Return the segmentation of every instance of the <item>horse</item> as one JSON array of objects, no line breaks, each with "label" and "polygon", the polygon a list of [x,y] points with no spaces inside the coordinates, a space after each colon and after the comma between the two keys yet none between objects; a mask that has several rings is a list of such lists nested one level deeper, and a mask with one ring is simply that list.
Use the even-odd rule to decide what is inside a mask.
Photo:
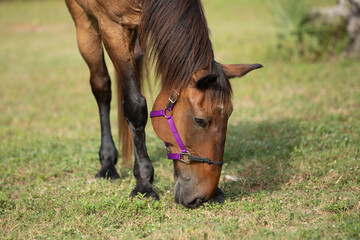
[{"label": "horse", "polygon": [[[115,167],[119,156],[113,140],[109,118],[111,96],[111,81],[104,59],[103,45],[116,69],[117,78],[119,138],[122,142],[122,157],[125,164],[129,164],[133,152],[135,157],[133,172],[137,185],[130,193],[131,197],[141,194],[147,198],[160,199],[152,186],[154,175],[154,169],[148,155],[145,140],[145,128],[148,118],[146,99],[141,92],[144,59],[154,63],[157,77],[161,80],[161,89],[155,101],[150,116],[155,133],[165,144],[168,159],[173,160],[175,181],[174,192],[175,202],[187,208],[195,208],[208,201],[224,203],[224,194],[218,187],[222,167],[228,119],[232,111],[232,91],[229,79],[242,76],[255,69],[262,68],[261,64],[222,64],[215,61],[210,35],[201,0],[65,0],[66,4],[75,24],[78,48],[90,71],[90,85],[98,106],[101,130],[101,143],[99,151],[100,169],[94,177],[99,178],[118,179],[119,175]],[[145,54],[148,58],[141,58]]]}]

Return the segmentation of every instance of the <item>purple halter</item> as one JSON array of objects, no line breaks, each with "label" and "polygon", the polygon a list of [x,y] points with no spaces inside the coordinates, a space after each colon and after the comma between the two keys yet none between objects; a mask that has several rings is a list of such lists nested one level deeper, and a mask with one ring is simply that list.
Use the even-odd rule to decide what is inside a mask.
[{"label": "purple halter", "polygon": [[172,111],[175,104],[179,97],[179,93],[176,91],[174,91],[169,98],[169,102],[164,110],[159,110],[151,111],[150,114],[150,118],[156,117],[160,117],[161,116],[166,118],[168,122],[169,126],[178,145],[181,151],[180,153],[171,153],[168,143],[164,142],[165,147],[167,152],[167,158],[170,160],[178,160],[185,163],[195,162],[212,164],[220,166],[223,165],[223,161],[217,162],[212,161],[208,158],[204,158],[195,156],[190,154],[183,143],[177,130],[172,116]]}]

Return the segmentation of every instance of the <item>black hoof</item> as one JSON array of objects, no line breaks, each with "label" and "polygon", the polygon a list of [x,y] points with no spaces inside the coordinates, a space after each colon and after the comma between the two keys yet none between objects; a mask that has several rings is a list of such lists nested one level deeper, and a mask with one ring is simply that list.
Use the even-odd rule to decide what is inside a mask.
[{"label": "black hoof", "polygon": [[146,189],[141,190],[136,187],[130,194],[130,197],[135,197],[140,194],[144,196],[144,197],[149,199],[150,198],[154,199],[155,200],[159,200],[159,196],[158,195],[152,188],[145,190]]},{"label": "black hoof", "polygon": [[209,201],[211,203],[215,203],[224,204],[225,200],[225,197],[222,191],[223,190],[219,190],[221,189],[217,187],[213,196]]},{"label": "black hoof", "polygon": [[112,166],[102,167],[99,171],[95,176],[95,178],[101,178],[115,180],[120,178],[120,177],[116,170],[114,165],[110,165]]}]

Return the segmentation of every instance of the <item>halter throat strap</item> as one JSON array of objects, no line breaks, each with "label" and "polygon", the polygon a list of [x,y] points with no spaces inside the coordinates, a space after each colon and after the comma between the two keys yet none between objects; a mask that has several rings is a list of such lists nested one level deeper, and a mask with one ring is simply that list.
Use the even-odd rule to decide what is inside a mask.
[{"label": "halter throat strap", "polygon": [[152,111],[150,113],[150,118],[157,117],[165,117],[167,120],[172,133],[180,149],[181,153],[171,153],[168,143],[164,142],[165,147],[167,152],[167,158],[170,160],[178,160],[185,163],[189,163],[194,162],[212,164],[216,165],[221,166],[223,165],[223,161],[217,162],[212,161],[208,158],[204,158],[192,155],[188,151],[183,143],[175,125],[172,115],[173,108],[179,97],[179,93],[177,91],[173,91],[170,97],[167,105],[165,109]]}]

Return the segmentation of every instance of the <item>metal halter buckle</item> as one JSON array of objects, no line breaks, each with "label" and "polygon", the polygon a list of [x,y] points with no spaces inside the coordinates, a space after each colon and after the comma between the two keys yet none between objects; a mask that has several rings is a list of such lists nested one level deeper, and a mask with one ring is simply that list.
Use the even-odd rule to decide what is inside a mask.
[{"label": "metal halter buckle", "polygon": [[[185,153],[182,152],[180,153],[181,159],[182,160],[186,162],[190,162],[189,159],[190,152],[189,154],[189,152],[185,152]],[[183,157],[186,156],[186,159]]]},{"label": "metal halter buckle", "polygon": [[170,96],[169,99],[169,101],[166,108],[170,109],[171,108],[172,108],[175,103],[178,99],[179,98],[179,94],[175,89]]},{"label": "metal halter buckle", "polygon": [[179,94],[175,89],[170,96],[169,99],[169,101],[173,103],[174,104],[177,100],[179,98]]}]

